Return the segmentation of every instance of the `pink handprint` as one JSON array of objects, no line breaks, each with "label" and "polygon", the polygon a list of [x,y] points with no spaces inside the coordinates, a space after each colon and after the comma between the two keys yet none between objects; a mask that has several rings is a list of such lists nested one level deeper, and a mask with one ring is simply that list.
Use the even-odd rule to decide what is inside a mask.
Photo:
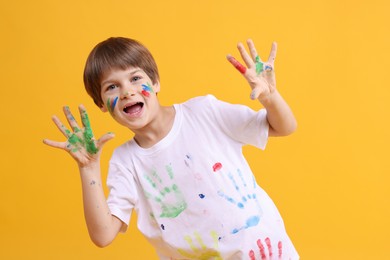
[{"label": "pink handprint", "polygon": [[[270,238],[266,237],[268,238],[265,238],[265,243],[267,247],[266,249],[263,243],[260,238],[257,241],[257,245],[259,249],[260,256],[259,260],[269,260],[273,259],[273,252]],[[278,243],[278,257],[277,259],[281,260],[283,251],[282,250],[282,243],[280,240]],[[255,254],[254,250],[250,250],[248,254],[249,254],[250,260],[256,260],[256,252]],[[268,251],[268,256],[267,254]]]}]

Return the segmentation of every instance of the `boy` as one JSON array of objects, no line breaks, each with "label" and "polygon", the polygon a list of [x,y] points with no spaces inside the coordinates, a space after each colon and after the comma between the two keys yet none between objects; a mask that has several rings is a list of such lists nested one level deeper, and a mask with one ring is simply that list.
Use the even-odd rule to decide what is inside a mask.
[{"label": "boy", "polygon": [[118,123],[130,129],[134,134],[134,138],[117,148],[111,158],[107,182],[110,192],[106,201],[101,184],[100,155],[103,145],[115,135],[108,133],[98,140],[94,139],[86,110],[83,106],[79,106],[83,127],[79,126],[67,106],[63,110],[73,131],[68,130],[55,115],[53,120],[59,129],[67,138],[67,142],[43,141],[48,145],[66,150],[78,163],[82,183],[84,212],[90,237],[97,246],[104,247],[111,243],[118,233],[126,230],[133,209],[138,213],[138,228],[156,249],[160,259],[299,259],[298,255],[286,233],[282,219],[271,199],[257,184],[249,166],[243,156],[241,149],[243,145],[250,144],[264,149],[269,136],[281,136],[290,134],[295,131],[296,121],[289,107],[275,88],[274,62],[276,55],[276,43],[272,45],[271,53],[267,62],[261,61],[251,40],[247,41],[251,57],[240,42],[238,48],[247,68],[228,54],[227,59],[247,80],[252,89],[251,98],[258,99],[265,108],[256,112],[244,106],[225,103],[210,95],[194,98],[184,103],[171,106],[161,106],[156,95],[160,90],[159,76],[156,64],[150,52],[141,44],[135,40],[119,37],[107,39],[94,47],[87,60],[84,72],[84,83],[88,93],[103,112],[109,112]]}]

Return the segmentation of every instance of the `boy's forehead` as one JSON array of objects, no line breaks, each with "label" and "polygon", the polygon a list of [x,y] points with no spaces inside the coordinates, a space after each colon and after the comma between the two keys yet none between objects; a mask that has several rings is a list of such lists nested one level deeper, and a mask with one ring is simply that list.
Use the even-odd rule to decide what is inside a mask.
[{"label": "boy's forehead", "polygon": [[129,67],[125,69],[121,68],[110,68],[104,71],[101,76],[101,81],[100,79],[101,84],[104,84],[105,81],[118,77],[122,76],[131,75],[139,72],[144,73],[146,73],[141,68],[137,67]]}]

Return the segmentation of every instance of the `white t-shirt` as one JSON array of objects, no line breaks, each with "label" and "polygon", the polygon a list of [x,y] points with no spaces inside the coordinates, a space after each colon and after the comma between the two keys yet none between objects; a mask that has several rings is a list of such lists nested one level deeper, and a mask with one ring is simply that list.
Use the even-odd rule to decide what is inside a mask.
[{"label": "white t-shirt", "polygon": [[300,259],[286,232],[282,219],[275,205],[263,189],[259,187],[247,162],[242,153],[242,146],[248,144],[264,149],[268,138],[268,123],[266,117],[266,110],[254,111],[243,105],[233,105],[218,100],[212,95],[194,98],[182,104],[174,105],[176,113],[172,129],[167,136],[151,148],[143,149],[132,139],[115,150],[111,159],[107,182],[110,192],[107,200],[111,213],[123,221],[125,230],[130,220],[132,209],[138,213],[138,228],[156,249],[160,259]]}]

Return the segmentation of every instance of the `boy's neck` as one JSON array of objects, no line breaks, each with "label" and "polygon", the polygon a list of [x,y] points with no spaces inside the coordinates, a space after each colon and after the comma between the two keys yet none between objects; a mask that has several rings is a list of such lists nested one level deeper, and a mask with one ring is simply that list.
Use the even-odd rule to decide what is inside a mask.
[{"label": "boy's neck", "polygon": [[150,148],[164,138],[169,133],[172,128],[174,121],[176,112],[173,106],[167,107],[161,107],[159,115],[155,121],[151,122],[147,128],[140,131],[134,131],[135,134],[134,139],[139,146],[143,148]]}]

